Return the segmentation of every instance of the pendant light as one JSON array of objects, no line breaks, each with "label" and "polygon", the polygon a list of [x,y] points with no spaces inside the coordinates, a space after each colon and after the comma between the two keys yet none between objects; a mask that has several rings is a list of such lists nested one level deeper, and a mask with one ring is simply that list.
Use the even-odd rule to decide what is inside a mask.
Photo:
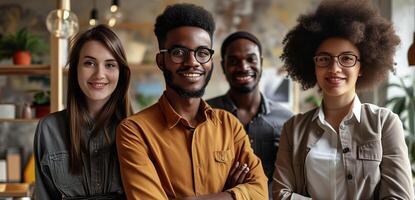
[{"label": "pendant light", "polygon": [[46,25],[49,32],[56,37],[64,39],[68,38],[73,35],[77,33],[79,29],[78,19],[75,13],[71,12],[69,4],[70,4],[69,0],[66,1],[62,0],[58,2],[59,6],[59,9],[57,9],[50,11],[46,19]]},{"label": "pendant light", "polygon": [[89,25],[91,26],[95,26],[97,24],[98,18],[98,10],[96,8],[96,0],[93,0],[93,9],[92,9],[90,14]]},{"label": "pendant light", "polygon": [[119,7],[119,3],[118,0],[112,0],[112,4],[110,8],[111,13],[113,13],[117,12]]}]

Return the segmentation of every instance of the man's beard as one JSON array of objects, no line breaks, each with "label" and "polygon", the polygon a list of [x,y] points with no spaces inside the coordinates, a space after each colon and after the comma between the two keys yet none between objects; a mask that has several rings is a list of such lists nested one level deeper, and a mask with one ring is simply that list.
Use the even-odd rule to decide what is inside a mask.
[{"label": "man's beard", "polygon": [[[262,71],[261,71],[257,73],[255,79],[257,80],[254,85],[245,85],[239,86],[241,85],[236,85],[230,84],[231,89],[237,92],[242,94],[246,94],[251,92],[257,89],[258,85],[259,85],[259,81],[262,75]],[[257,77],[258,76],[260,77]]]},{"label": "man's beard", "polygon": [[210,71],[208,73],[207,71],[207,76],[205,80],[205,82],[202,88],[198,90],[194,91],[189,91],[173,83],[173,76],[172,72],[168,70],[165,67],[162,71],[165,79],[166,85],[174,90],[180,96],[184,98],[198,98],[203,96],[207,85],[210,80],[213,70],[213,64],[212,62],[212,67]]},{"label": "man's beard", "polygon": [[250,86],[232,86],[232,88],[231,89],[239,93],[245,94],[249,93],[253,91],[257,88],[258,84],[258,83],[258,82],[254,84],[256,85]]}]

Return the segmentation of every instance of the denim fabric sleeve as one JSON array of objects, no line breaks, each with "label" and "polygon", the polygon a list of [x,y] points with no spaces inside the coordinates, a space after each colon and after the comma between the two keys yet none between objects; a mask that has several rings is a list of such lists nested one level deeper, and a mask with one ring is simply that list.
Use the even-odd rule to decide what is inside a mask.
[{"label": "denim fabric sleeve", "polygon": [[48,129],[41,119],[38,125],[36,131],[34,141],[35,166],[35,173],[36,177],[35,182],[35,191],[36,199],[46,200],[53,199],[53,200],[61,198],[61,195],[53,183],[50,170],[47,164],[47,159],[44,150],[44,143],[46,141],[43,137],[47,135]]}]

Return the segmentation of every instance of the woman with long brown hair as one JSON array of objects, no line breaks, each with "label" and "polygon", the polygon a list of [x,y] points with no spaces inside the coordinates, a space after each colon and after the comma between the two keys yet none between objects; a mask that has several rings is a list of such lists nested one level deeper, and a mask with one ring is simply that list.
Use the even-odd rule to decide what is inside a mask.
[{"label": "woman with long brown hair", "polygon": [[72,42],[68,62],[69,66],[67,100],[67,109],[50,114],[39,122],[35,136],[34,146],[36,166],[36,180],[35,184],[37,200],[55,199],[125,199],[119,172],[119,167],[115,144],[115,128],[121,120],[131,114],[131,107],[128,92],[130,77],[130,71],[122,45],[116,34],[104,25],[99,25],[77,36]]}]

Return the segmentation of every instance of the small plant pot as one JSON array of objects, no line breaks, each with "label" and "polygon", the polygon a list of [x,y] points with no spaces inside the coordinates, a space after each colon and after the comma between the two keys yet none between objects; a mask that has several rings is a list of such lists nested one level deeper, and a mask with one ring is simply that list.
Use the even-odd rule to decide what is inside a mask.
[{"label": "small plant pot", "polygon": [[41,118],[49,114],[50,112],[50,105],[36,105],[34,106],[35,110],[35,117],[37,118]]},{"label": "small plant pot", "polygon": [[16,65],[30,65],[31,63],[31,55],[29,51],[18,51],[13,54],[13,63]]}]

